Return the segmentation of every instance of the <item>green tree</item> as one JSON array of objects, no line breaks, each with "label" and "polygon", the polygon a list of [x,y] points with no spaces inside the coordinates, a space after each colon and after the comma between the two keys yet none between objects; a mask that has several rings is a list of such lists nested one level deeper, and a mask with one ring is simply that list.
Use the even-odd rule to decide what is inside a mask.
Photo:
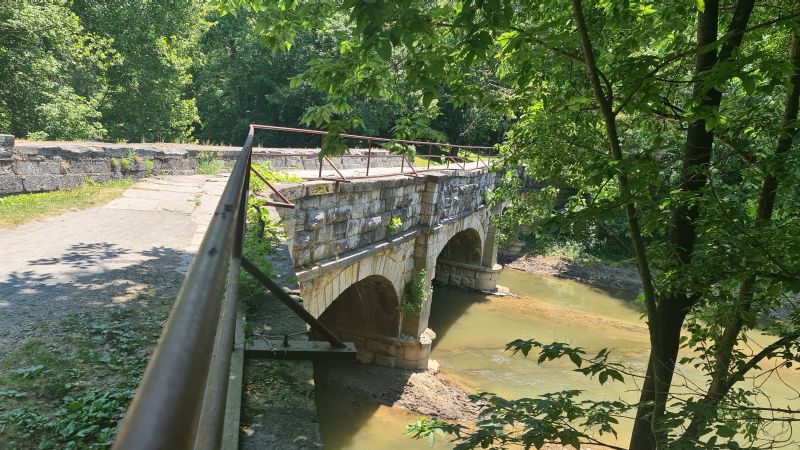
[{"label": "green tree", "polygon": [[80,20],[70,9],[67,1],[55,0],[36,2],[13,0],[1,0],[0,5],[0,131],[23,137],[33,134],[39,138],[64,139],[102,139],[106,131],[101,123],[98,98],[104,87],[105,72],[118,62],[117,54],[110,48],[110,41],[86,30]]},{"label": "green tree", "polygon": [[108,69],[108,86],[98,104],[109,138],[116,140],[139,141],[186,141],[192,139],[192,132],[198,119],[195,99],[187,94],[191,79],[190,70],[194,59],[199,56],[197,42],[206,25],[204,18],[206,13],[204,3],[187,0],[161,2],[146,0],[107,0],[97,1],[73,0],[72,8],[88,30],[113,42],[113,47],[122,61]]},{"label": "green tree", "polygon": [[[539,447],[549,440],[573,445],[595,441],[596,432],[612,432],[617,417],[636,411],[630,449],[719,447],[770,446],[776,441],[763,431],[765,423],[796,420],[797,409],[754,405],[755,390],[740,386],[744,379],[771,374],[765,359],[776,358],[778,368],[788,368],[799,359],[800,312],[765,328],[775,339],[761,350],[746,350],[746,333],[774,307],[791,302],[799,289],[800,219],[797,214],[798,188],[797,98],[800,91],[799,5],[757,4],[752,0],[700,0],[696,2],[606,1],[539,2],[507,0],[420,1],[286,1],[218,0],[222,10],[249,9],[258,15],[263,38],[277,49],[287,47],[300,32],[316,29],[335,31],[341,52],[314,61],[299,80],[327,93],[328,104],[312,111],[309,118],[338,127],[355,118],[347,100],[360,96],[382,98],[400,105],[411,104],[402,114],[432,120],[441,112],[437,102],[445,91],[454,107],[469,103],[516,120],[501,147],[505,167],[524,166],[529,177],[577,190],[564,209],[537,215],[517,213],[523,220],[549,223],[593,224],[622,219],[627,223],[627,239],[642,280],[641,300],[651,339],[651,353],[646,374],[632,373],[610,360],[605,349],[593,357],[567,345],[522,340],[510,344],[509,349],[538,352],[540,361],[569,356],[577,370],[603,381],[642,376],[641,399],[635,404],[578,400],[579,391],[553,393],[537,399],[507,400],[491,397],[477,429],[424,420],[415,427],[418,437],[440,431],[458,434],[462,448],[497,446],[512,442]],[[671,397],[676,364],[693,364],[705,372],[709,382],[690,396]],[[519,190],[506,187],[506,199]],[[506,426],[515,425],[522,431],[510,433]],[[519,186],[511,173],[508,186]],[[514,207],[526,207],[521,198]]]}]

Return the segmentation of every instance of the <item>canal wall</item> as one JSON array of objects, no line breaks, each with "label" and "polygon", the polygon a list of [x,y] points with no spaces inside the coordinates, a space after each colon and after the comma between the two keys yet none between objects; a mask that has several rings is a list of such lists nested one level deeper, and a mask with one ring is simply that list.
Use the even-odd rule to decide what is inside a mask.
[{"label": "canal wall", "polygon": [[[124,178],[140,178],[151,175],[164,174],[184,175],[197,173],[198,159],[222,159],[228,167],[232,165],[242,148],[238,147],[186,144],[149,143],[135,144],[117,144],[94,142],[52,142],[18,141],[11,135],[0,135],[0,196],[74,188],[88,181],[99,182]],[[269,163],[274,170],[313,170],[319,168],[318,149],[259,148],[253,149],[253,160],[258,163]],[[338,169],[348,169],[365,167],[367,163],[367,149],[349,149],[345,155],[330,158]],[[401,165],[399,157],[385,150],[373,149],[370,167],[392,167]],[[331,168],[325,163],[324,169]]]}]

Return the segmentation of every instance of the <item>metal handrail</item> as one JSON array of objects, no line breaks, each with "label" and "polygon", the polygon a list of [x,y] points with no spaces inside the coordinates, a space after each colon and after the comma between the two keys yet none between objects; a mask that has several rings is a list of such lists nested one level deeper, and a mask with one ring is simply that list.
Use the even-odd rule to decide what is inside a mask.
[{"label": "metal handrail", "polygon": [[[418,172],[435,171],[442,169],[430,169],[430,162],[431,158],[446,158],[448,171],[450,161],[454,162],[463,170],[467,170],[466,165],[470,160],[457,154],[459,149],[487,150],[487,163],[481,162],[481,152],[477,153],[477,159],[475,163],[475,168],[486,168],[491,161],[491,151],[494,147],[483,146],[461,145],[414,140],[386,138],[346,133],[338,133],[337,137],[361,140],[366,140],[368,144],[366,168],[366,177],[351,177],[349,178],[371,178],[369,174],[371,165],[372,149],[372,142],[394,142],[406,144],[428,145],[428,155],[416,155],[428,159],[427,170],[416,171],[410,161],[406,159],[405,155],[385,155],[402,158],[400,175],[403,175],[403,166],[407,161],[414,175],[418,177]],[[251,128],[276,131],[326,136],[330,134],[328,131],[259,124],[250,124]],[[326,155],[324,158],[338,174],[340,178],[323,178],[323,158],[319,158],[318,176],[317,180],[340,181],[349,181],[337,168]],[[456,155],[447,155],[435,156],[430,153],[433,145],[456,149]],[[363,157],[363,155],[341,155],[341,157]],[[288,156],[306,156],[298,154]]]},{"label": "metal handrail", "polygon": [[[218,328],[224,335],[233,333],[236,317],[226,317],[227,323],[220,322],[221,301],[233,255],[241,255],[241,233],[245,216],[246,192],[253,139],[252,128],[233,169],[201,245],[187,273],[157,347],[149,362],[138,390],[128,410],[113,447],[118,450],[137,449],[188,449],[194,446]],[[227,387],[227,376],[218,381]],[[228,298],[228,303],[237,299]]]}]

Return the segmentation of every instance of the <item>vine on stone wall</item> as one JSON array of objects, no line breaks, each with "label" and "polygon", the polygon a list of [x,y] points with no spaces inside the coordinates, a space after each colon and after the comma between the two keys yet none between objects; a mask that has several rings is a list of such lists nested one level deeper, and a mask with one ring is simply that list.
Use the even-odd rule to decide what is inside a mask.
[{"label": "vine on stone wall", "polygon": [[410,286],[406,293],[404,301],[401,306],[402,311],[408,313],[418,313],[421,311],[423,303],[427,300],[430,292],[430,284],[428,278],[427,271],[424,269],[413,269]]}]

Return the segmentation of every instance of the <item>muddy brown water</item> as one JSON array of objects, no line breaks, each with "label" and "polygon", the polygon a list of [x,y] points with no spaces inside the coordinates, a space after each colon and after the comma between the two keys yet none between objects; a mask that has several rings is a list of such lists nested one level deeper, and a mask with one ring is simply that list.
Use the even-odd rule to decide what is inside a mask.
[{"label": "muddy brown water", "polygon": [[[605,290],[561,279],[534,275],[513,270],[503,270],[499,283],[510,288],[517,297],[494,297],[437,286],[434,291],[430,327],[438,334],[431,357],[440,362],[442,374],[470,391],[487,391],[509,398],[530,397],[566,389],[583,389],[587,398],[635,401],[638,395],[633,382],[601,384],[573,371],[572,363],[557,361],[538,365],[536,361],[504,351],[506,343],[518,338],[534,338],[542,342],[561,341],[585,348],[589,354],[607,348],[612,350],[612,358],[622,361],[638,372],[645,372],[649,336],[632,294]],[[405,425],[418,419],[418,414],[369,402],[331,387],[319,385],[317,389],[318,416],[324,445],[327,450],[386,449],[431,449],[426,442],[413,440],[404,434]],[[793,386],[800,390],[800,372],[794,370],[781,372],[782,381],[776,378],[757,382],[763,392],[758,402],[778,407],[800,408],[800,400]],[[690,367],[679,367],[681,383],[700,384],[701,374]],[[617,427],[620,439],[602,438],[608,442],[625,446],[632,424],[624,421]],[[750,337],[750,345],[757,349],[770,339],[754,331]],[[449,448],[446,442],[437,442],[436,448]],[[753,381],[744,381],[742,387],[754,386]],[[676,392],[686,388],[676,387]]]}]

